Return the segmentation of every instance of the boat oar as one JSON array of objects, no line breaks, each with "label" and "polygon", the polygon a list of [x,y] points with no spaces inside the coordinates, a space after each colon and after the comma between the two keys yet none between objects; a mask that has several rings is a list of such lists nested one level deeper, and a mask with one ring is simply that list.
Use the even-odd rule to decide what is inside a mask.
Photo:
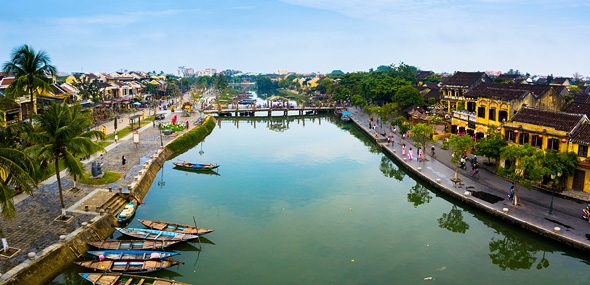
[{"label": "boat oar", "polygon": [[200,239],[200,235],[198,233],[198,228],[197,226],[195,217],[193,215],[193,218],[195,225],[197,238],[201,249],[202,247]]}]

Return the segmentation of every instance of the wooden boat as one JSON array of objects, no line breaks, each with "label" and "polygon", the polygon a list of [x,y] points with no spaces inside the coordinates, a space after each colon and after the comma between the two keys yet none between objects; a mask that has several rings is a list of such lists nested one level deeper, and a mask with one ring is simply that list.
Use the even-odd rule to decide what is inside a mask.
[{"label": "wooden boat", "polygon": [[104,259],[115,259],[119,260],[126,259],[142,260],[161,259],[165,259],[170,258],[178,254],[173,252],[151,251],[133,250],[104,250],[102,251],[88,251],[88,253],[97,257],[103,256]]},{"label": "wooden boat", "polygon": [[121,241],[113,240],[111,241],[106,241],[88,242],[88,244],[92,246],[100,249],[113,250],[157,250],[165,248],[175,244],[180,241],[171,241],[149,240],[129,240]]},{"label": "wooden boat", "polygon": [[342,112],[341,115],[340,119],[344,122],[350,122],[351,120],[351,114],[348,112]]},{"label": "wooden boat", "polygon": [[136,238],[151,240],[174,241],[184,241],[192,239],[195,239],[199,236],[195,235],[185,234],[166,231],[154,230],[149,229],[129,228],[116,228],[116,230],[126,235]]},{"label": "wooden boat", "polygon": [[138,202],[135,198],[131,198],[133,199],[116,215],[118,222],[122,223],[128,220],[134,215],[137,208]]},{"label": "wooden boat", "polygon": [[215,231],[211,229],[198,228],[193,226],[188,225],[184,225],[173,223],[147,220],[137,219],[140,223],[151,229],[166,231],[185,234],[199,235],[203,235]]},{"label": "wooden boat", "polygon": [[188,285],[187,283],[183,283],[172,280],[163,279],[151,277],[143,276],[137,276],[124,274],[102,273],[79,273],[80,276],[90,282],[97,285],[138,285],[142,284],[165,285]]},{"label": "wooden boat", "polygon": [[179,261],[153,260],[132,260],[128,259],[124,260],[108,260],[98,260],[74,262],[74,264],[91,269],[95,270],[99,270],[103,272],[130,273],[146,273],[156,271],[176,265],[177,265],[183,262]]},{"label": "wooden boat", "polygon": [[221,175],[214,170],[210,169],[204,169],[206,170],[200,169],[195,169],[197,170],[191,169],[186,169],[176,166],[172,167],[177,170],[194,173],[196,174],[200,174],[216,176],[220,176]]},{"label": "wooden boat", "polygon": [[193,170],[208,170],[215,169],[219,167],[219,165],[207,164],[200,164],[185,162],[180,163],[178,162],[173,162],[173,164],[177,167],[182,169]]}]

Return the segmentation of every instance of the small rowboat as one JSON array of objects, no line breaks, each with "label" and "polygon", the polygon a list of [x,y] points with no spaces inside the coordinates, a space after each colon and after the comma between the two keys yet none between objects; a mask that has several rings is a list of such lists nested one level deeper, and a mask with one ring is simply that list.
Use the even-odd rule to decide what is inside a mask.
[{"label": "small rowboat", "polygon": [[147,229],[131,228],[116,228],[116,230],[126,235],[136,238],[151,240],[172,241],[186,241],[191,239],[195,239],[199,236],[195,235],[177,233],[165,231]]},{"label": "small rowboat", "polygon": [[114,240],[112,241],[108,241],[88,242],[88,244],[92,246],[100,249],[113,250],[158,250],[163,249],[179,242],[180,241],[170,241],[148,240],[130,240],[120,241]]},{"label": "small rowboat", "polygon": [[91,269],[106,272],[129,273],[146,273],[156,271],[176,265],[177,265],[183,262],[179,261],[153,260],[130,260],[98,260],[74,262],[74,264]]},{"label": "small rowboat", "polygon": [[132,197],[132,200],[116,215],[118,222],[122,223],[130,219],[136,211],[138,203],[136,199]]},{"label": "small rowboat", "polygon": [[88,251],[88,253],[93,255],[97,257],[103,256],[104,259],[114,259],[118,260],[129,259],[139,260],[162,259],[166,259],[178,254],[173,252],[150,251],[132,250],[105,250],[103,251]]},{"label": "small rowboat", "polygon": [[215,169],[219,167],[219,165],[207,164],[200,164],[184,162],[181,163],[175,162],[172,163],[177,167],[181,169],[192,170],[208,170]]},{"label": "small rowboat", "polygon": [[79,273],[80,276],[90,282],[97,285],[132,285],[147,284],[170,285],[188,285],[187,283],[183,283],[172,280],[169,280],[151,277],[143,276],[137,276],[124,274],[102,273]]},{"label": "small rowboat", "polygon": [[140,223],[151,229],[187,234],[194,234],[202,235],[215,231],[211,229],[207,229],[199,228],[192,226],[188,225],[184,225],[173,223],[156,221],[137,219]]}]

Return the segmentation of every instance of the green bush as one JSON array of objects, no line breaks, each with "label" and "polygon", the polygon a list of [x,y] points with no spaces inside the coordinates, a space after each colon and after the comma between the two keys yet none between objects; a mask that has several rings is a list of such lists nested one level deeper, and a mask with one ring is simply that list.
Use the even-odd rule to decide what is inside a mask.
[{"label": "green bush", "polygon": [[181,136],[177,138],[165,147],[176,153],[191,148],[200,142],[206,137],[210,134],[215,127],[216,121],[213,117],[207,116],[201,126],[198,126],[185,133]]},{"label": "green bush", "polygon": [[446,138],[445,140],[443,140],[441,147],[443,149],[448,150],[449,148],[449,142]]}]

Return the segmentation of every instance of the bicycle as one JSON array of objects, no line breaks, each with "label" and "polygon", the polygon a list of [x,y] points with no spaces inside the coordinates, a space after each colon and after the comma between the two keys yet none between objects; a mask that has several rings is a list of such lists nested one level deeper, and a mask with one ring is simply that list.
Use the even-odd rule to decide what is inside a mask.
[{"label": "bicycle", "polygon": [[431,151],[431,155],[433,158],[437,158],[436,157],[435,151],[434,146]]},{"label": "bicycle", "polygon": [[477,179],[479,179],[480,178],[479,169],[475,168],[477,169],[472,170],[471,172],[471,176]]}]

